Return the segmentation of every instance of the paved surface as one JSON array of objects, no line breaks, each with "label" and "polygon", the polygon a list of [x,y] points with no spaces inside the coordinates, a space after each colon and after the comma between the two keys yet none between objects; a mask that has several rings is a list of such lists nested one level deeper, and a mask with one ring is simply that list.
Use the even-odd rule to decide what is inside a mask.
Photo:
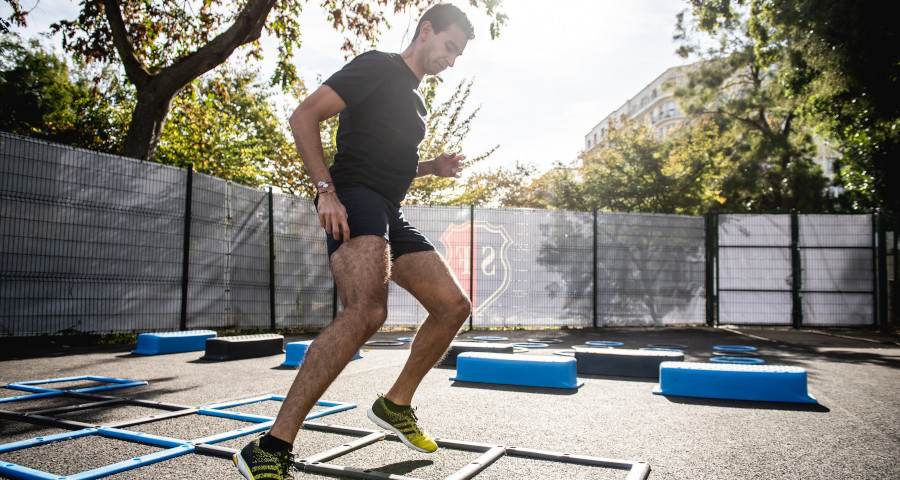
[{"label": "paved surface", "polygon": [[[708,362],[714,345],[749,345],[758,347],[767,364],[802,366],[809,371],[809,392],[819,400],[818,405],[716,400],[652,395],[655,380],[618,377],[580,376],[585,383],[578,391],[452,382],[453,368],[437,367],[426,377],[415,400],[422,425],[438,438],[524,447],[600,457],[649,462],[651,479],[883,479],[900,477],[900,337],[858,330],[818,332],[760,328],[716,329],[688,328],[468,332],[460,336],[501,335],[518,342],[536,338],[558,338],[564,342],[551,347],[566,349],[589,340],[622,341],[628,349],[654,344],[684,344],[688,361]],[[284,355],[225,362],[200,361],[203,351],[150,357],[129,354],[132,346],[38,349],[21,358],[0,360],[0,383],[88,375],[147,380],[150,385],[107,393],[115,395],[195,406],[286,391],[296,372],[279,366]],[[408,345],[400,347],[373,347],[363,350],[364,358],[351,363],[322,399],[356,403],[361,406],[317,421],[373,429],[364,412],[377,393],[386,392],[405,361]],[[66,476],[160,449],[133,443],[94,436],[1,454],[0,459]],[[472,461],[478,454],[444,449],[432,455],[414,453],[398,443],[383,441],[330,462],[336,464],[426,479],[443,479]],[[112,479],[239,479],[229,460],[195,453],[108,477]],[[505,457],[480,474],[477,479],[541,478],[623,479],[624,471]],[[246,426],[244,422],[193,415],[131,427],[147,433],[190,439]],[[123,406],[70,412],[62,417],[100,425],[155,414],[153,408]],[[338,445],[353,437],[303,430],[294,445],[300,458]],[[62,429],[0,419],[0,444],[61,432]],[[81,403],[75,399],[55,398],[0,404],[5,410],[29,411]],[[274,416],[278,402],[265,402],[237,410]],[[239,438],[219,445],[238,449],[248,440]],[[409,333],[379,333],[376,339],[393,339]],[[299,472],[294,478],[328,478]],[[550,356],[550,348],[530,352]],[[0,388],[2,397],[16,394]],[[313,337],[288,337],[288,342]]]}]

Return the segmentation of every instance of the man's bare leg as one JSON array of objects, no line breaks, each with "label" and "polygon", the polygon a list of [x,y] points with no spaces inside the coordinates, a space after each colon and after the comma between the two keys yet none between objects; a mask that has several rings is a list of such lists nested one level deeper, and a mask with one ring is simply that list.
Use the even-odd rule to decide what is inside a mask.
[{"label": "man's bare leg", "polygon": [[415,336],[407,362],[394,384],[384,397],[399,405],[410,405],[414,394],[425,375],[442,359],[454,337],[471,313],[471,302],[443,259],[434,251],[405,254],[396,259],[392,267],[392,279],[400,286],[411,293],[425,308],[429,314]]},{"label": "man's bare leg", "polygon": [[386,319],[387,311],[388,280],[390,276],[390,257],[388,244],[384,238],[369,235],[356,237],[346,242],[331,255],[331,267],[344,309],[331,324],[320,333],[308,348],[302,365],[284,401],[269,434],[284,441],[292,444],[298,433],[306,416],[362,345],[379,329]]}]

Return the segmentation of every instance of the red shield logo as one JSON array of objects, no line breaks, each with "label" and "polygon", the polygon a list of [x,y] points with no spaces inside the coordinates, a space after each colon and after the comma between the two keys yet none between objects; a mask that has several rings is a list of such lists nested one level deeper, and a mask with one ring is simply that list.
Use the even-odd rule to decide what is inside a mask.
[{"label": "red shield logo", "polygon": [[451,224],[439,239],[445,248],[444,257],[464,289],[470,292],[470,296],[473,306],[473,312],[476,316],[495,301],[508,288],[510,281],[510,270],[507,251],[513,241],[503,226],[496,226],[483,222],[476,222],[474,231],[470,221],[459,225]]}]

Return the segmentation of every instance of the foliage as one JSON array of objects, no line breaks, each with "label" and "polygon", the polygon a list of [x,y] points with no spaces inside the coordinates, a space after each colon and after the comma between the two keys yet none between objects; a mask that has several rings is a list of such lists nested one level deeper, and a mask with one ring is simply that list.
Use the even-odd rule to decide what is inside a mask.
[{"label": "foliage", "polygon": [[[270,184],[278,165],[298,165],[297,155],[284,122],[268,100],[272,93],[269,87],[261,83],[256,72],[249,69],[226,66],[216,71],[215,75],[194,81],[177,95],[162,135],[156,159],[162,163],[183,167],[193,164],[195,171],[258,188],[265,183]],[[306,175],[301,168],[298,175]],[[288,193],[297,193],[289,189]]]},{"label": "foliage", "polygon": [[896,94],[900,75],[900,52],[887,46],[897,44],[897,31],[893,17],[885,14],[881,4],[870,1],[837,0],[829,2],[810,0],[692,0],[693,14],[701,30],[712,33],[734,30],[742,14],[749,13],[747,37],[753,50],[763,59],[766,52],[778,52],[777,84],[782,88],[782,94],[797,104],[796,113],[838,145],[843,155],[839,183],[846,191],[842,204],[845,208],[864,209],[882,205],[895,210],[900,209],[900,200],[893,189],[899,179],[896,158],[900,151],[900,97]]},{"label": "foliage", "polygon": [[701,120],[695,124],[684,128],[679,135],[662,140],[653,133],[652,128],[641,122],[627,122],[612,128],[602,144],[582,156],[580,164],[568,170],[559,170],[552,182],[555,207],[569,210],[687,214],[700,214],[723,202],[719,190],[724,154],[717,142],[719,130],[710,120]]},{"label": "foliage", "polygon": [[5,34],[10,33],[10,27],[16,26],[21,27],[27,26],[26,19],[28,12],[23,9],[19,0],[6,0],[7,4],[11,7],[11,12],[10,16],[6,18],[0,17],[0,34]]},{"label": "foliage", "polygon": [[0,95],[4,100],[0,109],[0,130],[104,152],[116,152],[123,140],[122,119],[126,117],[132,98],[128,89],[123,86],[119,78],[107,71],[100,71],[93,75],[83,69],[71,71],[63,60],[35,40],[23,43],[16,35],[0,37]]},{"label": "foliage", "polygon": [[[285,123],[269,101],[273,89],[259,79],[256,72],[246,68],[228,66],[212,76],[191,82],[174,100],[171,114],[162,135],[156,161],[184,168],[193,163],[196,171],[250,186],[274,185],[289,193],[309,195],[311,190],[307,176],[298,158]],[[34,41],[23,44],[15,37],[0,39],[0,93],[5,99],[0,117],[0,130],[109,153],[116,152],[124,137],[124,127],[134,101],[133,92],[114,71],[106,70],[95,76],[80,70],[70,71],[58,56]]]},{"label": "foliage", "polygon": [[[810,131],[799,117],[801,102],[783,89],[780,79],[786,53],[783,45],[776,43],[758,44],[753,41],[754,36],[766,36],[765,26],[759,24],[758,17],[743,11],[734,11],[718,24],[695,9],[696,24],[685,22],[683,17],[679,17],[679,37],[683,42],[680,52],[684,55],[697,54],[703,59],[687,72],[687,83],[674,91],[681,100],[682,108],[690,118],[709,118],[717,125],[733,166],[722,185],[723,211],[762,211],[798,209],[809,213],[827,210],[826,193],[827,180],[813,160],[815,149]],[[716,36],[716,47],[703,52],[698,44],[705,39],[705,31]]]},{"label": "foliage", "polygon": [[[298,78],[292,61],[294,53],[301,45],[301,26],[298,19],[305,2],[301,0],[249,0],[239,5],[223,0],[205,0],[201,2],[170,2],[159,0],[120,2],[116,0],[84,0],[78,18],[56,23],[51,30],[63,33],[63,47],[81,62],[97,61],[109,65],[121,65],[128,79],[136,88],[135,102],[127,135],[121,150],[124,155],[144,159],[153,159],[172,100],[180,90],[208,71],[223,63],[239,48],[247,45],[246,56],[258,59],[262,54],[258,41],[264,31],[277,39],[279,44],[278,64],[272,81],[288,92],[298,86]],[[320,5],[328,14],[333,27],[346,35],[345,50],[352,51],[363,45],[373,45],[386,21],[384,16],[392,10],[398,12],[417,7],[423,11],[433,0],[324,0]],[[500,0],[469,0],[473,6],[482,7],[494,18],[490,33],[495,37],[507,17],[497,10]],[[0,26],[3,30],[12,25],[25,25],[27,13],[17,0],[5,0],[14,11]]]}]

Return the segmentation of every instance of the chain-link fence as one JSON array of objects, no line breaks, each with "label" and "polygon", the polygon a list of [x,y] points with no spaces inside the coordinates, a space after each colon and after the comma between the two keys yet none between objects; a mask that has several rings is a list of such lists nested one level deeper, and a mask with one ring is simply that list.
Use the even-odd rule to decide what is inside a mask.
[{"label": "chain-link fence", "polygon": [[[74,332],[111,333],[205,328],[234,329],[318,329],[328,324],[340,308],[328,264],[324,238],[312,200],[248,188],[191,171],[72,148],[0,132],[0,335],[36,335]],[[532,328],[737,323],[784,325],[875,325],[881,320],[879,268],[885,257],[876,247],[878,234],[873,215],[712,215],[706,218],[674,215],[405,206],[405,216],[432,240],[474,302],[470,327],[521,327]],[[425,311],[408,293],[391,283],[387,327],[415,327],[425,318]]]}]

